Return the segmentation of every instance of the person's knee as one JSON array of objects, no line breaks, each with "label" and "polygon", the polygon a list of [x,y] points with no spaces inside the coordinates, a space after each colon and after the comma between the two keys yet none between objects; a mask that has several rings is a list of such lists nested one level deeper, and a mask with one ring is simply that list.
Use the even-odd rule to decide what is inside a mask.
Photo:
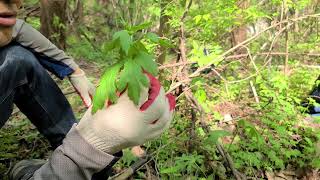
[{"label": "person's knee", "polygon": [[36,58],[33,54],[33,53],[26,49],[20,46],[11,46],[4,49],[5,53],[5,64],[10,67],[10,66],[14,68],[13,69],[20,71],[22,70],[20,69],[26,70],[35,69],[38,65],[37,59]]}]

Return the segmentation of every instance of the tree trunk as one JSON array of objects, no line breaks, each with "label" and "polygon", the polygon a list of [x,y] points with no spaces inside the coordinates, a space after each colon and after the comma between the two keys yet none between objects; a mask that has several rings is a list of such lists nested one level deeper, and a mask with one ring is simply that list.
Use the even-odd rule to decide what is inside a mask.
[{"label": "tree trunk", "polygon": [[129,15],[128,19],[131,25],[134,26],[135,24],[134,20],[135,12],[135,0],[129,0],[128,9]]},{"label": "tree trunk", "polygon": [[68,22],[69,29],[68,30],[69,34],[71,31],[72,33],[74,32],[78,33],[80,27],[83,21],[84,13],[84,5],[83,0],[72,0],[72,3],[74,4],[67,6],[69,7],[67,12]]},{"label": "tree trunk", "polygon": [[[232,45],[235,46],[239,44],[247,39],[247,26],[245,24],[243,17],[239,17],[238,21],[242,24],[242,25],[236,28],[232,33]],[[249,7],[250,1],[251,0],[239,0],[238,3],[238,7],[243,10],[247,9]],[[236,52],[240,54],[245,53],[246,50],[243,47]]]},{"label": "tree trunk", "polygon": [[82,20],[83,22],[83,17],[84,5],[82,0],[76,0],[75,3],[75,8],[72,14],[74,19],[75,24],[81,24]]},{"label": "tree trunk", "polygon": [[42,34],[48,38],[61,49],[65,49],[66,47],[66,30],[67,14],[66,16],[67,8],[67,1],[65,0],[41,0],[40,4],[41,10],[41,26],[40,30]]},{"label": "tree trunk", "polygon": [[[160,25],[159,29],[158,34],[160,37],[164,37],[169,31],[169,23],[168,25],[169,18],[166,14],[165,16],[165,9],[169,3],[171,1],[169,0],[161,0],[161,10]],[[166,59],[167,49],[166,47],[160,47],[159,51],[160,53],[159,57],[158,57],[157,61],[159,64],[163,64],[164,63]]]}]

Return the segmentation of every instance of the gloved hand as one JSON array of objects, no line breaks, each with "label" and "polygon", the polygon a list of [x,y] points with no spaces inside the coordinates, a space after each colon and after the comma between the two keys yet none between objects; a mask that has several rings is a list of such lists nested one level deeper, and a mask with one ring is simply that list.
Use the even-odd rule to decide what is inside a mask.
[{"label": "gloved hand", "polygon": [[85,75],[84,70],[83,72],[80,68],[79,70],[81,72],[77,73],[74,73],[69,76],[69,79],[71,83],[77,92],[80,96],[86,107],[90,107],[92,104],[92,98],[95,92],[95,88],[89,81]]},{"label": "gloved hand", "polygon": [[142,90],[138,107],[130,100],[126,92],[120,96],[116,104],[108,106],[101,110],[98,110],[93,116],[91,113],[91,108],[88,109],[84,116],[76,127],[81,136],[90,144],[102,151],[111,154],[118,152],[126,148],[142,144],[149,140],[156,138],[170,125],[172,119],[175,106],[175,98],[170,94],[166,95],[158,80],[150,75],[148,75],[151,86],[149,90],[147,89]]}]

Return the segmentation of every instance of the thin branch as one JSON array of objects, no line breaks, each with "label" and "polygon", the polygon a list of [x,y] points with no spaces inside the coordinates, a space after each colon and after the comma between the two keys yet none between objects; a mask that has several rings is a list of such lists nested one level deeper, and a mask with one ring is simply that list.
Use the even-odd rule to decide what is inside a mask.
[{"label": "thin branch", "polygon": [[256,89],[252,81],[250,81],[250,84],[252,91],[253,94],[256,102],[257,103],[259,104],[260,102]]},{"label": "thin branch", "polygon": [[183,15],[180,20],[182,22],[183,22],[187,15],[192,5],[193,1],[194,0],[190,0],[186,10],[185,10]]},{"label": "thin branch", "polygon": [[[296,53],[292,52],[288,53],[284,52],[263,52],[261,53],[257,53],[253,58],[253,60],[256,59],[257,56],[263,56],[267,55],[272,56],[285,56],[288,54],[291,56],[305,56],[316,57],[320,57],[320,54],[312,53]],[[165,64],[160,66],[159,68],[160,70],[169,68],[173,68],[179,66],[183,66],[187,65],[196,64],[197,62],[193,61],[195,62],[189,62],[171,63]],[[240,54],[236,55],[233,55],[225,57],[225,59],[237,59],[250,56],[248,55],[250,54]]]},{"label": "thin branch", "polygon": [[108,179],[113,180],[122,180],[130,178],[132,175],[142,167],[148,163],[152,160],[152,157],[150,156],[145,156],[147,157],[140,158],[132,165],[127,169],[124,171]]},{"label": "thin branch", "polygon": [[246,179],[244,175],[240,174],[236,169],[234,165],[233,161],[231,157],[228,153],[220,143],[217,143],[217,148],[219,152],[223,157],[228,164],[230,168],[231,169],[233,174],[236,178],[238,180]]},{"label": "thin branch", "polygon": [[[253,36],[235,46],[228,50],[218,57],[219,58],[223,58],[224,60],[224,57],[237,49],[242,46],[245,45],[254,40],[264,33],[265,32],[270,30],[282,24],[292,22],[290,23],[291,25],[293,21],[294,22],[299,21],[304,19],[312,17],[317,18],[319,18],[320,17],[320,13],[318,14],[307,15],[297,18],[288,20],[281,22],[275,23],[277,24],[272,25],[265,29]],[[194,77],[201,72],[210,66],[216,61],[214,60],[213,60],[205,66],[198,69],[193,73],[188,77]]]},{"label": "thin branch", "polygon": [[247,49],[248,55],[253,66],[256,72],[258,72],[258,69],[254,61],[254,58],[252,57],[250,49],[246,46],[243,46],[244,49],[245,47],[246,51]]},{"label": "thin branch", "polygon": [[[275,23],[277,24],[272,25],[260,32],[248,39],[240,43],[232,48],[228,50],[218,57],[219,58],[225,59],[225,56],[239,48],[249,43],[257,38],[262,34],[276,27],[285,23],[289,23],[288,24],[286,28],[294,24],[294,22],[306,19],[307,18],[313,17],[314,18],[318,18],[320,17],[320,13],[318,14],[306,15],[301,17],[288,20],[281,22]],[[187,77],[192,78],[199,76],[201,72],[210,67],[215,61],[216,60],[213,60],[205,66],[202,67],[198,69]],[[175,86],[179,87],[182,83],[180,82],[176,82],[178,83],[172,86],[177,87]],[[262,67],[264,68],[266,64]],[[170,90],[172,91],[172,87]],[[254,76],[257,74],[253,75]]]},{"label": "thin branch", "polygon": [[[288,68],[289,64],[288,65],[289,61],[289,29],[290,28],[286,27],[285,37],[286,41],[286,46],[285,44],[286,50],[285,63],[284,74],[287,75],[288,75],[289,67]],[[289,17],[289,13],[287,12],[286,12],[286,17],[287,21]]]}]

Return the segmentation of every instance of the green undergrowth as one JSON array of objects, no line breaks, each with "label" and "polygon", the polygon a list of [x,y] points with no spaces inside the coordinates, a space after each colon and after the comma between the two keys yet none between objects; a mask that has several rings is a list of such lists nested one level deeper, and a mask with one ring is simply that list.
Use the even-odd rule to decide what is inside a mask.
[{"label": "green undergrowth", "polygon": [[[307,123],[308,115],[302,113],[305,109],[300,104],[312,87],[317,76],[317,70],[304,69],[293,65],[292,68],[293,72],[288,76],[284,76],[283,72],[277,68],[267,69],[263,71],[256,77],[252,79],[256,87],[260,100],[259,104],[253,102],[253,98],[249,96],[251,92],[239,89],[249,85],[247,81],[229,86],[229,94],[233,94],[233,100],[228,99],[231,103],[235,104],[246,102],[248,107],[252,108],[252,112],[242,117],[235,117],[235,129],[232,131],[221,130],[216,123],[221,122],[222,115],[212,109],[212,105],[219,104],[225,97],[213,95],[208,91],[203,91],[203,83],[210,84],[206,79],[197,79],[198,86],[193,89],[199,101],[203,106],[207,107],[208,111],[214,118],[210,119],[206,119],[211,128],[211,132],[207,135],[202,129],[199,124],[196,125],[194,138],[190,136],[190,116],[186,115],[188,111],[183,111],[185,102],[183,98],[179,100],[178,106],[178,110],[170,130],[163,135],[160,139],[147,144],[147,150],[153,154],[154,161],[159,175],[162,179],[179,179],[183,178],[198,179],[232,179],[233,177],[231,170],[225,167],[223,158],[217,152],[216,144],[221,137],[230,138],[228,142],[220,140],[225,148],[231,156],[234,162],[235,168],[240,172],[248,177],[259,178],[263,178],[266,171],[270,171],[314,169],[320,168],[319,149],[320,132],[316,125],[319,121],[314,121],[314,126]],[[132,156],[128,150],[118,166],[124,168],[133,162]],[[216,84],[211,85],[223,91],[224,86],[220,86]],[[142,178],[145,176],[138,173],[136,178]],[[238,93],[242,93],[240,98]]]},{"label": "green undergrowth", "polygon": [[0,130],[0,137],[1,141],[0,148],[1,153],[0,154],[0,179],[6,179],[9,168],[12,168],[14,164],[21,160],[28,159],[46,159],[50,153],[49,146],[48,142],[46,141],[44,137],[40,136],[36,128],[25,118],[18,117],[14,117],[8,121],[6,125]]}]

